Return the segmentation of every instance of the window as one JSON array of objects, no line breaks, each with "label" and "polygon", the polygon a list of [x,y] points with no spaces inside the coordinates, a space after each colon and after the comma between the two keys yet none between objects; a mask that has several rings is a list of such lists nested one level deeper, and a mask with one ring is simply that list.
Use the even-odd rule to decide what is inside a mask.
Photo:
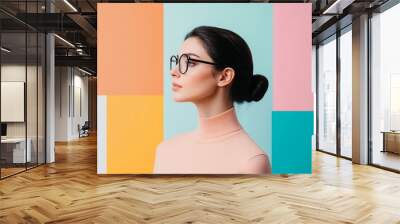
[{"label": "window", "polygon": [[400,34],[397,27],[400,20],[400,6],[399,4],[379,14],[374,14],[371,20],[371,58],[372,62],[371,81],[371,109],[370,113],[371,119],[370,131],[372,144],[371,155],[372,164],[396,170],[400,170],[400,134],[392,131],[400,129],[400,65],[399,61],[400,43]]},{"label": "window", "polygon": [[319,45],[318,52],[318,103],[318,149],[332,153],[336,153],[336,40],[336,36],[333,36],[324,43]]},{"label": "window", "polygon": [[351,25],[342,31],[340,38],[340,123],[340,144],[341,142],[340,150],[340,154],[345,157],[352,158],[352,36]]}]

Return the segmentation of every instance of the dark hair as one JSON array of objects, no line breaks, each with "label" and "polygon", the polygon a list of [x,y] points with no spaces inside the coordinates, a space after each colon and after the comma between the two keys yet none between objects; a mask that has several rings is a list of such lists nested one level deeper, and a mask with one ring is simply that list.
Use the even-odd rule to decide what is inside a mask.
[{"label": "dark hair", "polygon": [[253,63],[251,51],[246,42],[237,34],[229,30],[216,27],[205,26],[201,26],[194,29],[185,36],[185,40],[191,37],[196,37],[201,40],[205,49],[216,65],[215,66],[216,70],[220,71],[227,67],[231,67],[235,72],[235,78],[234,78],[230,93],[232,100],[235,102],[241,103],[245,101],[249,102],[254,101],[258,101],[262,99],[267,90],[269,85],[268,80],[265,76],[257,74],[253,75]]}]

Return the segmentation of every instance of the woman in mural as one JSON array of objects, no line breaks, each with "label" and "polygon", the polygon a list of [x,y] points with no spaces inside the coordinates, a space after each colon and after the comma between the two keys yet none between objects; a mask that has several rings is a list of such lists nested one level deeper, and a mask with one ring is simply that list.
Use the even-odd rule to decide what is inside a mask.
[{"label": "woman in mural", "polygon": [[175,174],[179,173],[216,174],[263,174],[270,173],[271,169],[268,156],[263,151],[249,136],[241,126],[237,118],[233,102],[239,103],[257,101],[262,99],[268,88],[268,79],[261,75],[253,75],[253,62],[251,52],[245,41],[238,35],[231,31],[216,27],[202,26],[194,29],[187,34],[181,48],[180,55],[175,55],[170,58],[173,97],[176,102],[193,102],[198,111],[199,128],[191,132],[178,135],[159,144],[157,148],[154,173],[166,173]]}]

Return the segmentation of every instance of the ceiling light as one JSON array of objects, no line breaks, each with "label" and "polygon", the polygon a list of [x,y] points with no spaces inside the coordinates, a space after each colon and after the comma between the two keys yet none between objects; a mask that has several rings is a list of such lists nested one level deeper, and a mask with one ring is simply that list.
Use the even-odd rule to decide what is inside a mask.
[{"label": "ceiling light", "polygon": [[89,72],[78,67],[78,71],[79,70],[84,73],[89,75],[92,76],[93,74]]},{"label": "ceiling light", "polygon": [[330,11],[335,8],[340,1],[341,0],[337,0],[325,10],[324,11],[322,14],[332,13]]},{"label": "ceiling light", "polygon": [[74,48],[75,48],[75,45],[74,45],[70,42],[60,36],[56,34],[53,35],[68,45]]},{"label": "ceiling light", "polygon": [[7,53],[10,53],[12,51],[4,47],[1,47],[1,51],[3,51]]},{"label": "ceiling light", "polygon": [[353,3],[356,0],[337,0],[326,9],[324,11],[322,14],[342,14],[344,9]]},{"label": "ceiling light", "polygon": [[64,0],[64,1],[74,12],[78,12],[78,10],[69,2],[67,1],[69,0]]}]

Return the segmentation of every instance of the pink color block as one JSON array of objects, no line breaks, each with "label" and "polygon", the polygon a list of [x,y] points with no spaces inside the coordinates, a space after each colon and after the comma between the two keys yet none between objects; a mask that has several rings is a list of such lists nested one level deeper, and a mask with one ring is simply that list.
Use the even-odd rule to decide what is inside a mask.
[{"label": "pink color block", "polygon": [[249,136],[244,130],[238,121],[234,107],[211,117],[199,117],[199,128],[191,132],[178,135],[159,144],[157,148],[154,173],[159,174],[261,174],[270,173],[270,167],[269,158]]},{"label": "pink color block", "polygon": [[312,16],[311,3],[303,4],[274,4],[273,7],[273,94],[273,110],[278,111],[313,111],[312,78],[311,62],[312,54],[311,25]]}]

